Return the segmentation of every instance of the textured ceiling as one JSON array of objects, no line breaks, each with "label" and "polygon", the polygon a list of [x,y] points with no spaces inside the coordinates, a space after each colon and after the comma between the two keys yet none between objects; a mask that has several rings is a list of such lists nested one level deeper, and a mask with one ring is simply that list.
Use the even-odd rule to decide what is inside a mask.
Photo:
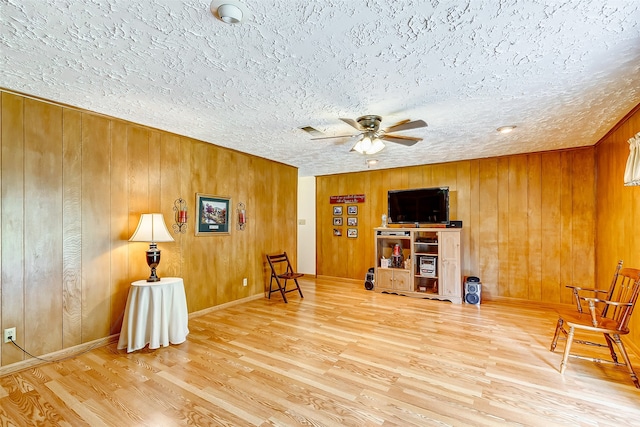
[{"label": "textured ceiling", "polygon": [[[0,5],[0,87],[37,96],[184,135],[299,167],[300,177],[366,170],[365,156],[350,151],[354,138],[315,141],[299,127],[311,126],[328,135],[354,134],[355,130],[339,120],[373,113],[383,117],[382,128],[404,119],[424,119],[430,126],[401,133],[425,139],[410,148],[392,143],[373,157],[379,160],[376,169],[593,145],[640,101],[640,0],[579,1],[563,0],[343,0],[242,0],[248,15],[241,24],[227,25],[211,14],[207,0],[1,0]],[[501,125],[517,125],[516,131],[505,135],[494,130]]]}]

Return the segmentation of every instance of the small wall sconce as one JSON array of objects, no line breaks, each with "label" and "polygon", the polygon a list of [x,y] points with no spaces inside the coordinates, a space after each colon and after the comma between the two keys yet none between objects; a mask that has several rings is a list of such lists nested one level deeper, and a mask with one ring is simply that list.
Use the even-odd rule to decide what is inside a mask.
[{"label": "small wall sconce", "polygon": [[635,136],[628,140],[630,151],[625,170],[624,177],[624,186],[640,186],[640,131]]},{"label": "small wall sconce", "polygon": [[175,233],[185,233],[187,228],[187,221],[188,217],[187,212],[187,205],[185,200],[181,198],[175,200],[173,209],[175,213],[175,222],[172,226]]},{"label": "small wall sconce", "polygon": [[244,204],[242,203],[238,203],[237,208],[238,221],[237,222],[237,229],[242,231],[245,227],[246,223],[246,209]]}]

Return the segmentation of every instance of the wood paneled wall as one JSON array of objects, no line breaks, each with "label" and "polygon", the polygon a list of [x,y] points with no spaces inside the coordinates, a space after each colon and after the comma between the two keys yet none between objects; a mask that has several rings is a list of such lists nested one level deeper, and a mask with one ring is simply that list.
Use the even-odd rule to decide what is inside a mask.
[{"label": "wood paneled wall", "polygon": [[[447,186],[450,190],[450,218],[463,221],[463,274],[479,276],[483,286],[483,297],[494,299],[504,297],[568,304],[572,298],[563,285],[573,283],[594,284],[595,232],[595,192],[594,147],[563,151],[523,155],[317,177],[317,230],[318,246],[317,271],[319,275],[344,277],[363,280],[367,269],[375,265],[373,228],[381,224],[381,215],[387,211],[387,190]],[[359,205],[358,239],[347,238],[345,225],[342,238],[333,235],[331,195],[365,194],[366,202]]]},{"label": "wood paneled wall", "polygon": [[[119,120],[7,92],[0,91],[1,161],[0,181],[2,200],[0,215],[0,311],[1,329],[16,326],[17,342],[34,355],[42,355],[119,333],[130,282],[149,277],[144,253],[149,244],[128,242],[142,212],[162,212],[170,230],[174,215],[174,201],[181,196],[187,201],[190,217],[186,234],[174,234],[175,242],[158,244],[163,253],[158,275],[184,277],[188,307],[191,312],[262,293],[268,277],[263,254],[280,250],[296,254],[297,169],[292,167],[202,142]],[[196,192],[231,197],[232,230],[230,235],[195,237],[194,230]],[[23,361],[23,354],[10,344],[2,344],[0,366]],[[235,229],[235,208],[238,202],[246,204],[248,222],[245,231]],[[243,277],[248,278],[248,287],[241,286]]]},{"label": "wood paneled wall", "polygon": [[[640,103],[606,136],[596,146],[597,185],[596,216],[597,241],[596,250],[596,276],[599,283],[607,283],[618,260],[623,260],[626,266],[640,268],[640,187],[623,187],[623,176],[629,153],[628,140],[640,131]],[[640,348],[640,311],[637,307],[631,321],[629,338],[635,343],[636,348]],[[637,372],[640,367],[635,367]]]}]

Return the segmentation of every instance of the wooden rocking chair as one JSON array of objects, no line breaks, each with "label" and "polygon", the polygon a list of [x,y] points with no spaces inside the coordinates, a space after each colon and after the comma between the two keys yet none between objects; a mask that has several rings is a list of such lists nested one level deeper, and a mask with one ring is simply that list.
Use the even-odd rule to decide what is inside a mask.
[{"label": "wooden rocking chair", "polygon": [[[560,313],[550,350],[553,352],[561,335],[566,339],[564,353],[559,372],[564,373],[567,366],[569,357],[577,358],[599,362],[612,363],[618,366],[626,366],[635,387],[640,388],[640,383],[634,371],[623,343],[619,336],[629,334],[628,325],[640,291],[640,270],[631,268],[617,268],[615,275],[609,291],[598,291],[606,293],[606,299],[602,298],[584,296],[578,291],[578,310]],[[612,361],[570,353],[573,342],[580,344],[602,347],[608,347]],[[603,333],[606,343],[574,339],[575,332]],[[624,362],[619,362],[614,345],[620,352]],[[582,302],[588,303],[588,311],[582,308]],[[603,305],[602,309],[597,308],[597,304]]]}]

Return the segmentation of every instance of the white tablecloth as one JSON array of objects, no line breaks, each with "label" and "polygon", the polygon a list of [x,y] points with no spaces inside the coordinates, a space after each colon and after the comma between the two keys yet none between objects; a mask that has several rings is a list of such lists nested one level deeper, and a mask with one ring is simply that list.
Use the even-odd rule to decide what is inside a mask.
[{"label": "white tablecloth", "polygon": [[121,331],[117,348],[122,349],[126,347],[128,352],[143,349],[148,343],[150,349],[154,349],[171,344],[179,344],[185,341],[188,333],[188,314],[183,281],[181,278],[161,278],[160,282],[148,282],[144,280],[133,282],[128,295]]}]

